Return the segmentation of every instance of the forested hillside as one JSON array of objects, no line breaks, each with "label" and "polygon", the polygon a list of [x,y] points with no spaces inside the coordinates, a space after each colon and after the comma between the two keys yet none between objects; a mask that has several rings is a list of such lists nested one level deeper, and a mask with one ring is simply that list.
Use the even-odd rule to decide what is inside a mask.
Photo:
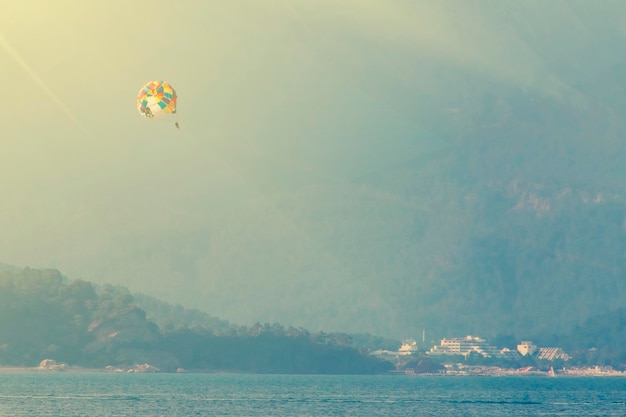
[{"label": "forested hillside", "polygon": [[146,319],[146,313],[135,304],[132,295],[124,288],[106,285],[97,287],[83,280],[69,281],[56,270],[43,270],[3,267],[0,271],[0,366],[37,366],[42,359],[51,359],[73,366],[103,368],[107,366],[131,366],[147,363],[164,371],[174,371],[180,368],[193,371],[218,371],[284,373],[321,373],[344,374],[386,372],[392,365],[373,358],[350,346],[352,342],[347,335],[312,334],[303,329],[285,328],[279,325],[260,324],[250,327],[227,327],[218,320],[220,332],[216,334],[211,328],[198,323],[191,328],[174,315],[171,321],[180,325],[160,331],[158,324]]},{"label": "forested hillside", "polygon": [[[254,270],[221,271],[238,283],[235,294],[241,299],[257,298],[274,300],[262,313],[274,321],[286,317],[311,325],[328,322],[353,332],[356,327],[377,334],[419,338],[424,329],[430,338],[477,334],[492,338],[499,333],[512,334],[521,339],[569,331],[592,316],[622,308],[626,297],[626,179],[623,108],[610,108],[588,95],[584,104],[541,96],[477,79],[459,108],[444,118],[448,130],[439,133],[442,144],[420,158],[372,172],[349,183],[307,187],[277,196],[280,209],[259,211],[254,205],[244,218],[258,212],[256,220],[241,226],[223,225],[227,230],[214,245],[216,253],[254,253],[244,260],[251,264],[263,263],[263,271],[297,269],[284,280],[257,280]],[[206,293],[211,311],[227,311],[230,318],[243,316],[217,274],[206,277],[217,280],[217,294]],[[289,224],[298,225],[299,245],[286,247],[281,239],[266,237],[269,229],[276,235],[292,236]],[[213,268],[221,272],[220,260],[216,258]]]}]

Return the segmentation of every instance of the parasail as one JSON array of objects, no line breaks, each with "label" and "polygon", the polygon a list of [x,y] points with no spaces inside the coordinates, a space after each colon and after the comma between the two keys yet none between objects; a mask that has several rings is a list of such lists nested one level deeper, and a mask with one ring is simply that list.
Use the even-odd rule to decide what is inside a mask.
[{"label": "parasail", "polygon": [[[136,101],[137,108],[141,115],[149,119],[158,119],[170,114],[176,114],[177,95],[173,87],[165,81],[156,80],[147,83],[139,90]],[[176,124],[178,128],[178,121]]]}]

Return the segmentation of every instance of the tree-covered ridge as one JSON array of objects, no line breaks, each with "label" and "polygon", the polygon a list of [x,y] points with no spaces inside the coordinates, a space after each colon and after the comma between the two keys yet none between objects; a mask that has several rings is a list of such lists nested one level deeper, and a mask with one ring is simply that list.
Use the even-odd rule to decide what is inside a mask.
[{"label": "tree-covered ridge", "polygon": [[389,369],[390,364],[377,360],[350,346],[349,338],[310,333],[303,329],[287,329],[280,325],[224,326],[221,320],[218,332],[198,324],[192,328],[180,322],[180,326],[163,330],[155,323],[147,319],[146,312],[135,304],[133,297],[127,289],[108,285],[100,286],[81,280],[69,281],[58,270],[25,268],[0,270],[0,365],[34,366],[47,357],[70,365],[100,368],[107,366],[130,366],[141,363],[148,363],[163,370],[172,371],[177,369],[250,372],[310,373],[366,373],[383,372]]},{"label": "tree-covered ridge", "polygon": [[135,304],[145,311],[148,319],[156,323],[162,331],[169,331],[192,328],[201,328],[208,330],[217,335],[222,334],[229,334],[236,330],[237,326],[229,323],[228,321],[217,318],[197,309],[186,308],[181,305],[174,305],[142,293],[133,293],[133,297]]},{"label": "tree-covered ridge", "polygon": [[400,341],[366,333],[324,332],[316,332],[312,333],[302,327],[296,328],[290,326],[286,327],[277,323],[270,324],[266,323],[262,324],[258,322],[251,326],[245,326],[233,324],[197,309],[187,308],[180,305],[174,305],[144,294],[133,293],[134,304],[146,312],[147,319],[157,324],[164,333],[193,329],[207,331],[216,336],[257,335],[261,333],[272,333],[276,335],[295,337],[305,337],[324,344],[332,344],[351,347],[366,352],[382,349],[395,350],[401,345]]},{"label": "tree-covered ridge", "polygon": [[610,365],[617,369],[626,369],[626,309],[620,308],[613,311],[593,316],[586,320],[580,325],[575,326],[571,331],[564,335],[555,335],[552,339],[556,343],[560,343],[573,354],[573,363],[591,364],[603,366]]},{"label": "tree-covered ridge", "polygon": [[[450,130],[440,150],[362,179],[361,188],[346,189],[341,198],[353,211],[334,222],[350,232],[337,233],[328,240],[331,251],[341,259],[358,259],[354,254],[360,253],[359,281],[366,281],[380,299],[371,303],[385,305],[383,320],[400,329],[413,328],[413,337],[425,330],[442,338],[471,332],[489,337],[508,331],[520,338],[566,332],[591,316],[623,307],[626,242],[626,189],[622,180],[626,173],[621,162],[626,156],[619,136],[626,126],[606,108],[588,103],[583,108],[558,100],[477,82],[476,91],[467,95],[449,121]],[[315,201],[325,200],[318,195],[298,196],[294,211],[316,212]],[[391,220],[358,224],[363,218],[376,219],[379,212]],[[330,230],[324,223],[313,230]],[[359,236],[359,228],[368,231]]]}]

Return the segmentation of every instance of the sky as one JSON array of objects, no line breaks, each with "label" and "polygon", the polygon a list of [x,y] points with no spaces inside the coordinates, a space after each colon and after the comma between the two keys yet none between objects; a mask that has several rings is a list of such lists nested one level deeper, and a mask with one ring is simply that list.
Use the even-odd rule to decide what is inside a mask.
[{"label": "sky", "polygon": [[[576,100],[580,68],[619,59],[586,42],[588,32],[605,42],[603,30],[609,18],[611,27],[626,28],[625,5],[607,0],[590,8],[583,2],[552,1],[264,0],[197,0],[166,1],[0,0],[0,73],[3,79],[0,145],[0,262],[21,266],[57,268],[69,278],[124,285],[169,301],[197,308],[236,322],[283,318],[289,324],[293,306],[281,306],[272,314],[274,299],[265,301],[252,297],[258,287],[281,280],[290,291],[310,291],[316,283],[289,280],[297,273],[328,273],[341,282],[342,273],[356,270],[318,241],[310,223],[283,206],[283,195],[295,196],[306,187],[351,187],[358,179],[445,148],[447,128],[437,124],[438,113],[457,109],[456,86],[479,78],[563,100]],[[135,108],[135,97],[142,84],[155,79],[167,80],[177,90],[180,131],[170,121],[143,120]],[[331,194],[323,203],[337,210],[345,210]],[[317,326],[333,328],[331,312]],[[271,223],[248,227],[271,213]],[[594,58],[580,63],[580,47]],[[291,260],[284,248],[301,248]],[[269,258],[281,267],[266,268]],[[266,245],[279,240],[282,246]]]}]

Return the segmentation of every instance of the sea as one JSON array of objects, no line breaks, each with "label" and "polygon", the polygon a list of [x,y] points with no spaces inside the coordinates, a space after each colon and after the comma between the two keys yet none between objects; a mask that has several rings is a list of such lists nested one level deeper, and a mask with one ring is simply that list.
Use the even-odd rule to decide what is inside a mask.
[{"label": "sea", "polygon": [[528,376],[522,377],[380,375],[370,376],[291,375],[203,374],[72,372],[47,372],[18,371],[0,373],[0,416],[166,416],[170,417],[213,416],[432,416],[443,417],[466,416],[626,416],[626,377],[555,377]]}]

